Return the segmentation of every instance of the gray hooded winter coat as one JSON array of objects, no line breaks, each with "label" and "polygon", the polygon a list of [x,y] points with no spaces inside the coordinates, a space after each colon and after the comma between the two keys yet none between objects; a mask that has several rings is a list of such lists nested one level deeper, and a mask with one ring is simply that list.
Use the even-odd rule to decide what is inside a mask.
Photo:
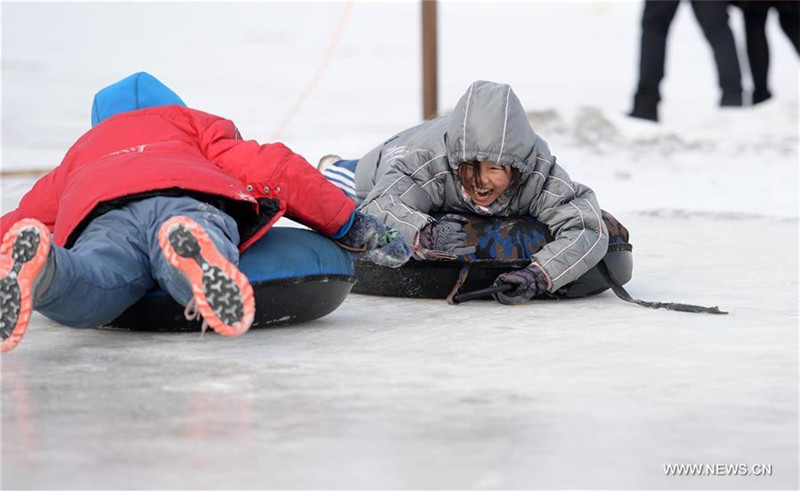
[{"label": "gray hooded winter coat", "polygon": [[[530,215],[547,224],[555,240],[533,256],[549,277],[549,291],[553,291],[576,279],[600,261],[607,250],[608,236],[594,192],[590,188],[572,181],[550,153],[547,143],[532,130],[520,101],[508,85],[476,80],[459,100],[453,113],[426,122],[395,135],[360,159],[356,172],[356,195],[363,200],[359,210],[381,217],[384,222],[398,229],[409,244],[415,244],[420,229],[435,220],[428,215],[437,212],[471,213],[498,216]],[[520,173],[519,182],[513,183],[486,209],[473,204],[459,180],[458,167],[461,163],[485,160],[515,167]]]}]

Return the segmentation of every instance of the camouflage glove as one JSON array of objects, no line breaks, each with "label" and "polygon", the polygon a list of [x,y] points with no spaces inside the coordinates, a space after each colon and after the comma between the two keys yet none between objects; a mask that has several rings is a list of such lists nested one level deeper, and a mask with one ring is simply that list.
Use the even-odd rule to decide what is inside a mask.
[{"label": "camouflage glove", "polygon": [[455,214],[447,214],[438,221],[431,222],[421,230],[419,234],[419,243],[422,249],[420,252],[424,256],[429,256],[437,258],[444,258],[468,255],[475,253],[477,247],[466,245],[465,241],[467,237],[467,233],[463,230],[463,226],[469,222],[468,218]]},{"label": "camouflage glove", "polygon": [[337,241],[341,247],[353,253],[356,257],[368,260],[376,264],[395,268],[403,265],[409,258],[411,253],[409,248],[397,230],[391,228],[384,224],[376,216],[355,212],[351,227],[343,237]]},{"label": "camouflage glove", "polygon": [[548,291],[548,278],[538,264],[534,263],[522,269],[513,271],[499,275],[493,285],[498,286],[505,284],[514,286],[514,288],[505,292],[493,294],[493,297],[500,303],[508,305],[515,305],[524,303],[536,296]]}]

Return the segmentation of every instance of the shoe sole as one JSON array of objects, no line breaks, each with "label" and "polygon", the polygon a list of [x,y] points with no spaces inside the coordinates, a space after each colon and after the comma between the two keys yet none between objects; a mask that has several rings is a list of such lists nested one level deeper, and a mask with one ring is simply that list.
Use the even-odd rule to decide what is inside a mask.
[{"label": "shoe sole", "polygon": [[322,173],[329,168],[335,163],[342,160],[341,156],[330,154],[322,157],[319,162],[317,166],[318,171]]},{"label": "shoe sole", "polygon": [[197,223],[187,217],[178,216],[168,219],[159,229],[159,244],[169,263],[180,271],[190,282],[196,306],[206,323],[219,334],[227,336],[237,336],[247,331],[253,322],[255,310],[253,291],[248,279],[237,267],[221,254],[205,232]]},{"label": "shoe sole", "polygon": [[33,308],[33,301],[32,297],[36,280],[45,264],[50,248],[50,230],[42,223],[32,219],[23,219],[12,226],[5,236],[0,247],[0,257],[3,263],[0,267],[0,330],[1,337],[0,352],[6,352],[17,346],[26,332]]}]

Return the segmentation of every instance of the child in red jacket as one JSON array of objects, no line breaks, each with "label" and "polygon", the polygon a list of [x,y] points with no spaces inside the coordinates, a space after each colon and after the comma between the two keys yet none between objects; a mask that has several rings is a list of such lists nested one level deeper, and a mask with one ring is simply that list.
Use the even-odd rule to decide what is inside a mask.
[{"label": "child in red jacket", "polygon": [[254,319],[254,298],[247,278],[236,268],[240,252],[252,245],[283,215],[305,224],[381,265],[398,266],[406,262],[410,251],[397,233],[372,216],[354,212],[354,203],[299,156],[280,143],[262,145],[242,139],[232,121],[188,108],[173,92],[147,73],[137,73],[97,93],[92,114],[93,127],[70,148],[61,164],[37,182],[23,198],[17,209],[3,216],[0,225],[4,237],[0,249],[0,330],[3,352],[19,344],[33,309],[63,324],[75,327],[95,327],[108,323],[158,285],[184,306],[201,314],[205,323],[224,336],[245,333]]}]

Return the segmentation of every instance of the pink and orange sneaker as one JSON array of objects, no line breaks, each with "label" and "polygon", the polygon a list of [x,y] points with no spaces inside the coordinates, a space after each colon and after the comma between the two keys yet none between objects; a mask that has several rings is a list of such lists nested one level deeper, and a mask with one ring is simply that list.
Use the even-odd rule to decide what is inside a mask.
[{"label": "pink and orange sneaker", "polygon": [[[204,322],[218,333],[227,336],[241,335],[249,329],[253,321],[255,312],[255,303],[252,288],[247,278],[237,267],[221,254],[200,225],[186,216],[175,216],[164,222],[159,231],[159,244],[169,263],[180,271],[192,286],[194,306],[203,318]],[[187,311],[193,306],[187,306]]]},{"label": "pink and orange sneaker", "polygon": [[9,351],[19,344],[26,331],[33,309],[33,295],[37,280],[46,263],[51,246],[50,231],[47,226],[34,219],[23,219],[14,224],[4,237],[0,249],[0,333],[2,337],[0,352]]}]

